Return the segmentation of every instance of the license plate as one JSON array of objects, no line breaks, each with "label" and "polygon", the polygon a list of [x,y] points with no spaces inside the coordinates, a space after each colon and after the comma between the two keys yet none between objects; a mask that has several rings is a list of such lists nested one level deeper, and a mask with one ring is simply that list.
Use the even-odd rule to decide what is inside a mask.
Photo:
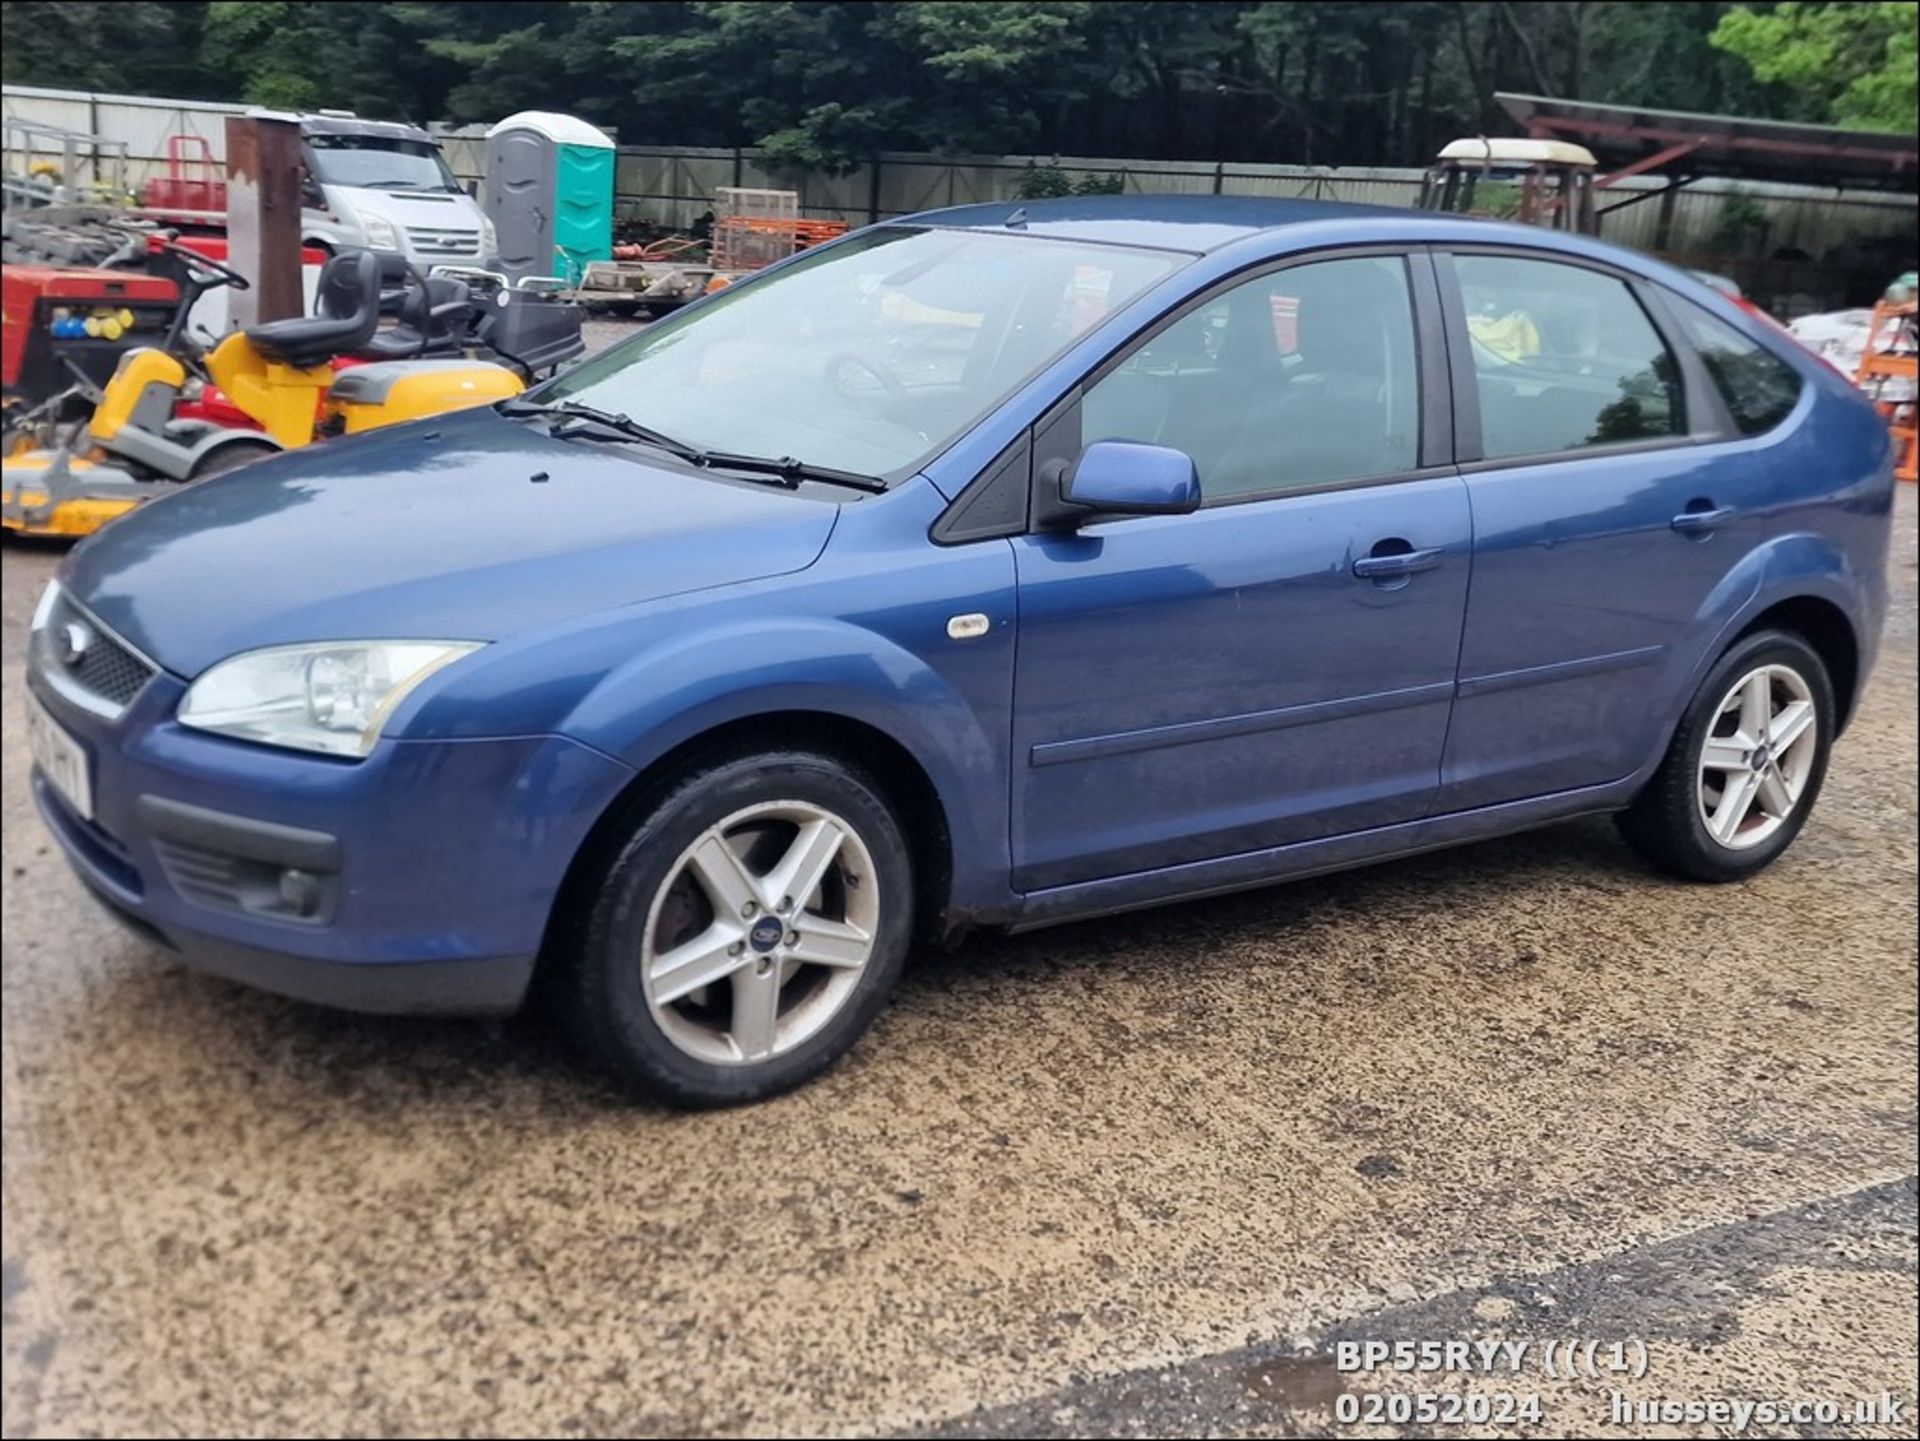
[{"label": "license plate", "polygon": [[93,808],[87,756],[82,747],[57,724],[30,691],[26,696],[26,718],[30,752],[35,763],[49,782],[81,817],[92,820]]}]

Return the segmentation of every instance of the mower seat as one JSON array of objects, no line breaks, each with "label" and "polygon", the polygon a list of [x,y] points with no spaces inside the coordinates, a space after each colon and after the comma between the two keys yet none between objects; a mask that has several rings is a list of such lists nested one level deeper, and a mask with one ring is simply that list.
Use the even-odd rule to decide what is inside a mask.
[{"label": "mower seat", "polygon": [[451,356],[460,354],[473,308],[471,293],[465,282],[445,277],[428,277],[408,288],[395,325],[377,332],[350,353],[356,358],[375,361]]},{"label": "mower seat", "polygon": [[268,360],[303,369],[315,367],[366,344],[379,322],[379,263],[372,251],[343,251],[327,261],[317,281],[317,316],[276,321],[247,328],[244,333],[256,350]]}]

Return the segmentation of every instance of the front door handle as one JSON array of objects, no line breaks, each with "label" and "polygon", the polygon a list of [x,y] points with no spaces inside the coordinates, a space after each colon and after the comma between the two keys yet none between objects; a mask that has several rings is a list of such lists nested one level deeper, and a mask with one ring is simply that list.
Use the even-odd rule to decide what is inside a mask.
[{"label": "front door handle", "polygon": [[1432,569],[1441,564],[1444,552],[1441,548],[1403,550],[1395,553],[1376,553],[1356,558],[1351,564],[1352,573],[1356,578],[1380,580],[1407,576]]},{"label": "front door handle", "polygon": [[1697,509],[1690,508],[1673,517],[1671,524],[1672,529],[1683,534],[1709,532],[1728,522],[1735,513],[1729,506]]}]

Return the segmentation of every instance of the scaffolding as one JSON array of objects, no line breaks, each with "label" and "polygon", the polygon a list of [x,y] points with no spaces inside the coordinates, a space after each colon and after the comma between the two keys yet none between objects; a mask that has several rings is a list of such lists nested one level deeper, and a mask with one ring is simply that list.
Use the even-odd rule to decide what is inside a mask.
[{"label": "scaffolding", "polygon": [[710,255],[715,270],[730,272],[755,270],[791,255],[795,248],[799,215],[797,191],[718,186],[714,193],[714,217]]}]

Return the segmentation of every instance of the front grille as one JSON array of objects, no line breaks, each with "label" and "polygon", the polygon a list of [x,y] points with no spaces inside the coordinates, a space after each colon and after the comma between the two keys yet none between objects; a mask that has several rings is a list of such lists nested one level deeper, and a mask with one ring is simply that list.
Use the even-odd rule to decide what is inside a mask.
[{"label": "front grille", "polygon": [[155,668],[99,621],[77,605],[63,591],[57,594],[33,640],[33,660],[38,673],[54,688],[91,711],[112,717],[121,714],[155,674]]},{"label": "front grille", "polygon": [[473,256],[479,253],[479,234],[477,230],[418,227],[407,227],[407,235],[414,250],[423,255],[444,256]]}]

